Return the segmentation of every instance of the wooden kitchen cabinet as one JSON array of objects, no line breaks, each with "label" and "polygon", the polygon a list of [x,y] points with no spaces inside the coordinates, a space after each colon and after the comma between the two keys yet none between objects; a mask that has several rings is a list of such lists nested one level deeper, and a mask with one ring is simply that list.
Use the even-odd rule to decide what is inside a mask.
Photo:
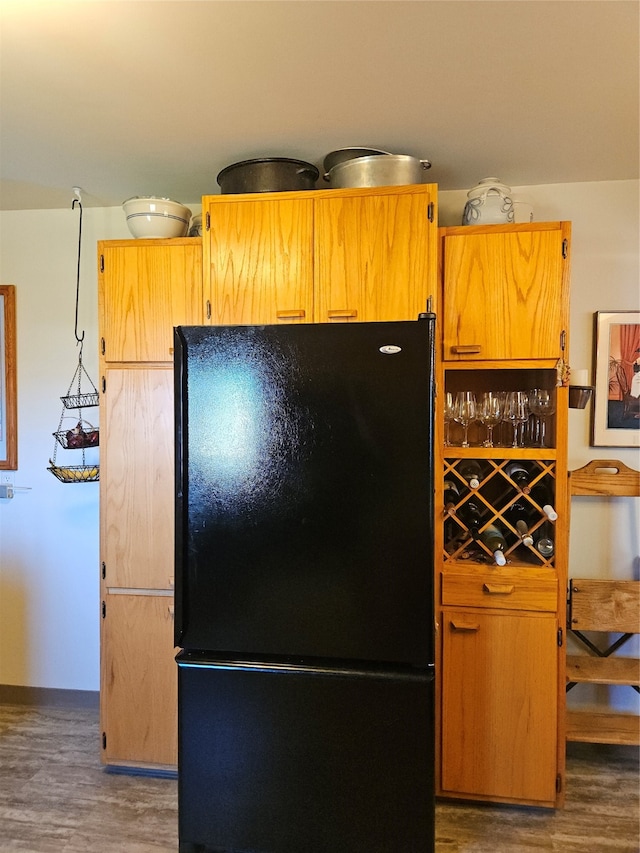
[{"label": "wooden kitchen cabinet", "polygon": [[555,766],[558,731],[557,685],[558,677],[558,660],[556,639],[558,624],[555,614],[514,611],[486,610],[462,607],[457,609],[444,608],[442,615],[443,652],[446,665],[443,670],[442,697],[442,795],[554,806],[556,801],[556,774],[548,772],[549,763]]},{"label": "wooden kitchen cabinet", "polygon": [[[565,362],[568,347],[569,223],[537,223],[529,225],[446,228],[440,230],[442,323],[443,341],[437,366],[436,469],[442,472],[435,495],[437,690],[437,793],[442,797],[560,808],[564,801],[565,726],[564,637],[567,579],[568,529],[567,454],[568,392]],[[485,446],[486,428],[476,421],[469,426],[469,447],[463,447],[461,425],[452,422],[445,428],[445,398],[460,391],[473,391],[479,403],[483,391],[528,391],[534,388],[548,389],[555,397],[555,411],[547,420],[545,446],[538,446],[532,415],[524,426],[528,438],[514,447],[510,424],[494,427],[494,446]],[[482,534],[493,525],[503,533],[505,565],[500,566]],[[514,521],[513,507],[524,508],[530,539],[523,540]],[[543,537],[553,542],[551,553],[539,551]],[[543,507],[552,505],[559,518],[551,522]],[[522,476],[510,470],[513,462],[526,471]],[[466,469],[473,466],[477,482]]]},{"label": "wooden kitchen cabinet", "polygon": [[144,591],[130,593],[114,590],[103,595],[102,646],[101,721],[103,762],[110,765],[164,769],[175,766],[177,759],[177,677],[173,639],[173,599],[171,595]]},{"label": "wooden kitchen cabinet", "polygon": [[154,367],[139,366],[126,368],[114,367],[105,369],[103,374],[105,382],[102,403],[101,514],[103,530],[102,559],[105,565],[105,580],[109,588],[138,589],[168,589],[172,587],[174,528],[174,460],[173,371],[170,366]]},{"label": "wooden kitchen cabinet", "polygon": [[105,764],[159,770],[175,769],[177,759],[177,675],[173,642],[174,496],[173,325],[202,323],[203,315],[201,241],[198,237],[173,240],[105,241],[98,243],[100,399],[101,707],[102,759]]},{"label": "wooden kitchen cabinet", "polygon": [[435,310],[437,233],[435,186],[429,185],[363,189],[310,191],[290,193],[212,196],[204,198],[203,276],[208,320],[214,324],[242,323],[349,322],[414,319],[425,310],[430,295]]},{"label": "wooden kitchen cabinet", "polygon": [[106,362],[170,362],[173,357],[173,325],[201,323],[203,315],[202,280],[202,245],[200,237],[179,239],[146,239],[98,242],[100,353]]},{"label": "wooden kitchen cabinet", "polygon": [[513,359],[537,360],[558,358],[563,345],[562,336],[568,327],[569,297],[568,259],[570,224],[565,221],[508,226],[462,226],[441,229],[441,263],[443,287],[443,357],[445,361],[483,361]]},{"label": "wooden kitchen cabinet", "polygon": [[205,197],[202,206],[205,235],[202,239],[102,241],[98,245],[100,350],[101,502],[101,705],[102,759],[105,764],[156,770],[176,769],[176,669],[173,645],[174,478],[173,327],[177,325],[363,321],[417,319],[430,297],[435,311],[437,274],[436,192],[432,185]]}]

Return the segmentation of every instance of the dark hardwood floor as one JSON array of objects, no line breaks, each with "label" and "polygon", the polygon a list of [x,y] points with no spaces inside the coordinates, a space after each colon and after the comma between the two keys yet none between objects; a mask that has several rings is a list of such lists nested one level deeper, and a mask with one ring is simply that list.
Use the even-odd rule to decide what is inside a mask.
[{"label": "dark hardwood floor", "polygon": [[[176,780],[106,773],[99,762],[98,715],[94,709],[37,708],[21,705],[0,705],[0,852],[9,853],[177,853],[177,805]],[[569,745],[566,808],[556,812],[525,808],[476,806],[454,802],[438,803],[436,819],[437,853],[542,853],[639,853],[639,771],[637,748],[580,745]]]}]

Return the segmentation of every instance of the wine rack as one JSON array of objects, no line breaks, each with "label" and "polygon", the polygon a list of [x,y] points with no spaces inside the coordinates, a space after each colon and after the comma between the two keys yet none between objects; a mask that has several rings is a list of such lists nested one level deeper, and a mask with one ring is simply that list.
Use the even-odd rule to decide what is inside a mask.
[{"label": "wine rack", "polygon": [[[543,508],[549,501],[538,496],[543,489],[552,501],[555,491],[556,467],[555,460],[530,459],[519,463],[528,473],[528,484],[523,488],[507,473],[514,459],[485,458],[472,460],[480,471],[478,485],[472,487],[462,472],[468,459],[455,458],[444,460],[444,482],[453,484],[460,494],[456,502],[444,507],[443,561],[447,563],[461,561],[476,563],[494,563],[493,554],[478,536],[474,536],[465,520],[465,511],[472,503],[478,511],[480,522],[477,533],[481,533],[491,525],[498,527],[506,541],[505,556],[508,563],[519,565],[554,568],[554,554],[545,555],[536,547],[542,538],[553,541],[553,525]],[[514,524],[511,511],[516,504],[522,504],[526,511],[528,532],[533,541],[527,545]]]}]

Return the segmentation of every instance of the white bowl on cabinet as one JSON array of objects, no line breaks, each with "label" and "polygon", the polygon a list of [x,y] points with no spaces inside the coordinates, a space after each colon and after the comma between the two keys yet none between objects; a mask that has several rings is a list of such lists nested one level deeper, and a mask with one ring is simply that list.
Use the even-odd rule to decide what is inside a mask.
[{"label": "white bowl on cabinet", "polygon": [[191,214],[191,210],[180,203],[168,198],[149,196],[141,197],[137,196],[129,199],[123,203],[127,224],[132,235],[136,238],[164,238],[183,237],[187,235]]}]

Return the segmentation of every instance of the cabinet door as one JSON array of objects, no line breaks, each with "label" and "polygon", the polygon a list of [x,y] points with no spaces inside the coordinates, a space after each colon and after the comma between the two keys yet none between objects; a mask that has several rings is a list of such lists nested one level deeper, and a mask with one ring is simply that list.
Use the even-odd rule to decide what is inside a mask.
[{"label": "cabinet door", "polygon": [[436,294],[436,257],[437,229],[434,223],[434,193],[428,184],[418,190],[414,187],[349,195],[328,193],[315,201],[315,322],[413,320],[426,310],[427,298]]},{"label": "cabinet door", "polygon": [[280,199],[267,198],[254,200],[216,200],[205,202],[209,223],[204,238],[204,286],[209,303],[207,315],[212,324],[273,324],[285,322],[313,322],[313,263],[312,250],[313,202],[310,198],[298,199],[287,197]]},{"label": "cabinet door", "polygon": [[554,614],[522,613],[490,613],[465,609],[445,609],[442,616],[443,646],[442,675],[442,792],[499,800],[554,806],[556,797],[557,753],[557,677],[558,671],[557,620]]},{"label": "cabinet door", "polygon": [[101,404],[102,436],[107,438],[101,444],[101,491],[102,559],[105,566],[105,582],[107,587],[162,589],[170,588],[174,569],[174,444],[173,371],[169,368],[131,368],[111,368],[105,371],[105,390]]},{"label": "cabinet door", "polygon": [[103,735],[103,762],[109,764],[128,764],[175,765],[177,761],[177,669],[173,639],[173,597],[161,595],[110,594],[105,596],[102,626],[101,724]]},{"label": "cabinet door", "polygon": [[561,357],[561,335],[568,327],[568,223],[548,223],[535,226],[494,226],[442,229],[443,248],[444,360],[555,359]]},{"label": "cabinet door", "polygon": [[173,356],[173,327],[177,325],[201,323],[203,315],[202,282],[202,247],[200,238],[181,240],[147,240],[111,241],[99,243],[99,307],[102,351],[106,361],[156,362],[171,361]]}]

